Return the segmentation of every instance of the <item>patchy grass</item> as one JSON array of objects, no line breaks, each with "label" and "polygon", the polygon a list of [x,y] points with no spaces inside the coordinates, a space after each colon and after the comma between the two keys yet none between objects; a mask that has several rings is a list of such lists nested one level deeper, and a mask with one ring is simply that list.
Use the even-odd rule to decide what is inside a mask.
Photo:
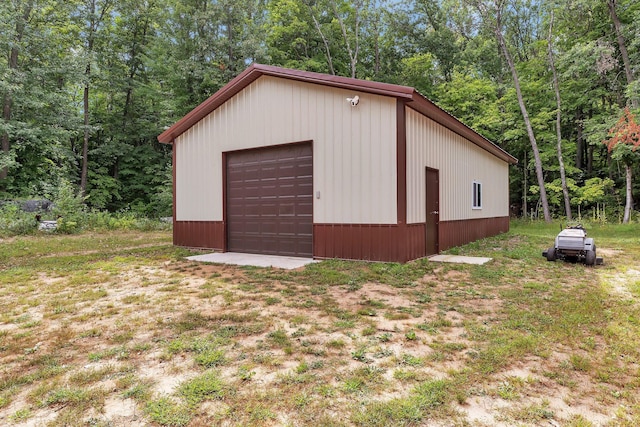
[{"label": "patchy grass", "polygon": [[181,384],[178,390],[179,394],[183,397],[190,406],[195,406],[207,399],[218,399],[224,397],[225,387],[224,383],[220,378],[219,372],[214,371],[208,371],[192,379]]},{"label": "patchy grass", "polygon": [[452,249],[450,253],[493,257],[493,261],[483,266],[439,264],[423,260],[402,264],[327,260],[296,271],[204,264],[186,261],[187,250],[172,247],[168,232],[123,232],[25,237],[0,240],[0,425],[159,425],[164,426],[237,425],[331,425],[335,426],[444,425],[507,425],[628,426],[640,424],[640,266],[639,226],[590,226],[587,233],[595,238],[605,265],[592,268],[579,264],[548,262],[540,255],[558,233],[559,224],[514,222],[509,233]]}]

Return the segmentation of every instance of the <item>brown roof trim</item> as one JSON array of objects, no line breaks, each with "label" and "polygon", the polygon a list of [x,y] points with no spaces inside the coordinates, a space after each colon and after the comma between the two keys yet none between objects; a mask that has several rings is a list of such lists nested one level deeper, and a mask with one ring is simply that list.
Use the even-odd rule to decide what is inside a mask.
[{"label": "brown roof trim", "polygon": [[264,75],[285,78],[289,78],[294,80],[346,89],[353,90],[358,90],[363,92],[399,98],[411,99],[415,90],[411,87],[358,79],[344,77],[326,74],[282,68],[273,66],[255,64],[251,66],[258,70]]},{"label": "brown roof trim", "polygon": [[254,63],[230,82],[190,112],[168,129],[158,136],[158,140],[162,143],[173,143],[173,140],[203,118],[257,79],[264,75],[289,79],[311,83],[381,95],[410,100],[413,95],[414,89],[410,87],[343,77],[312,72],[288,69]]},{"label": "brown roof trim", "polygon": [[199,121],[260,77],[264,75],[322,85],[392,97],[405,100],[408,106],[464,137],[503,160],[513,164],[518,163],[516,159],[505,151],[464,124],[410,87],[398,85],[297,70],[259,64],[254,63],[226,85],[190,112],[168,129],[158,136],[158,140],[162,143],[172,144],[174,139],[183,133]]},{"label": "brown roof trim", "polygon": [[172,144],[175,138],[182,134],[196,123],[213,111],[262,75],[252,71],[256,68],[252,65],[246,69],[213,95],[188,113],[181,119],[158,136],[158,142]]},{"label": "brown roof trim", "polygon": [[411,108],[428,117],[457,134],[469,140],[481,148],[489,152],[499,158],[511,164],[517,164],[518,160],[507,152],[460,121],[456,118],[414,90],[413,100],[407,104]]}]

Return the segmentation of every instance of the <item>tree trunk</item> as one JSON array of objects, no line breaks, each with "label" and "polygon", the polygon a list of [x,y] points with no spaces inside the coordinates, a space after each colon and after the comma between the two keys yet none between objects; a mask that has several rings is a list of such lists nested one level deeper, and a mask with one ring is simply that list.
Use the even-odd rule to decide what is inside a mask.
[{"label": "tree trunk", "polygon": [[379,21],[377,19],[374,26],[375,35],[374,50],[374,75],[378,77],[380,70],[380,52],[379,41],[380,37],[378,25],[379,25]]},{"label": "tree trunk", "polygon": [[[7,92],[4,99],[3,108],[3,118],[6,123],[10,122],[11,116],[11,112],[12,98],[10,92]],[[7,132],[3,132],[1,146],[3,155],[8,156],[10,149],[10,145],[9,136]],[[8,169],[9,168],[5,167],[0,170],[0,180],[5,180],[8,175]],[[12,49],[13,54],[14,49]]]},{"label": "tree trunk", "polygon": [[526,150],[524,154],[523,171],[523,211],[524,217],[526,220],[528,212],[527,199],[527,185],[528,169],[527,154]]},{"label": "tree trunk", "polygon": [[617,15],[616,8],[616,0],[607,0],[607,4],[610,14],[611,18],[613,22],[617,40],[623,61],[627,82],[631,83],[634,79],[629,57],[624,37],[622,33],[621,27],[621,23]]},{"label": "tree trunk", "polygon": [[327,38],[323,32],[320,25],[315,16],[310,5],[309,7],[310,13],[313,20],[315,26],[322,39],[324,45],[327,61],[331,74],[335,76],[335,72],[332,60],[332,58]]},{"label": "tree trunk", "polygon": [[96,0],[87,0],[87,6],[89,14],[89,19],[87,31],[87,63],[85,71],[85,81],[83,97],[83,107],[84,129],[82,155],[82,161],[80,187],[80,195],[84,196],[86,193],[88,170],[88,146],[90,134],[89,126],[90,122],[89,97],[90,91],[91,63],[93,51],[95,36],[99,26],[108,10],[111,4],[109,0],[104,2],[99,16],[96,16]]},{"label": "tree trunk", "polygon": [[626,177],[626,201],[624,213],[623,222],[625,224],[629,223],[630,217],[631,212],[633,207],[632,188],[632,170],[631,165],[625,163]]},{"label": "tree trunk", "polygon": [[[129,50],[130,56],[129,62],[130,62],[125,101],[122,117],[123,118],[122,125],[122,129],[126,130],[130,109],[133,102],[134,80],[138,70],[138,61],[137,57],[138,51],[137,47],[138,45],[139,28],[137,23],[132,35],[132,45],[130,51]],[[145,20],[143,24],[145,26],[142,30],[142,39],[141,44],[144,45],[146,33],[146,27],[149,22]]]},{"label": "tree trunk", "polygon": [[548,43],[549,64],[552,70],[553,79],[553,83],[555,94],[557,107],[556,120],[557,148],[557,154],[559,163],[562,189],[565,208],[565,213],[568,221],[572,220],[571,208],[567,184],[562,152],[561,116],[561,100],[557,72],[555,67],[553,55],[552,40],[553,13],[552,11],[550,19],[550,25]]},{"label": "tree trunk", "polygon": [[352,47],[349,41],[344,21],[340,15],[335,1],[332,1],[333,10],[338,21],[341,29],[350,61],[351,77],[356,79],[357,71],[357,66],[359,51],[359,21],[360,3],[356,2],[354,3],[355,19],[355,45]]},{"label": "tree trunk", "polygon": [[90,133],[89,128],[89,99],[90,87],[91,65],[91,58],[93,47],[94,34],[96,29],[96,19],[95,15],[96,9],[96,0],[88,0],[87,5],[89,14],[89,18],[87,40],[87,64],[85,70],[85,81],[83,95],[83,121],[84,127],[82,153],[82,160],[80,182],[80,195],[84,197],[86,193],[88,170],[88,146]]},{"label": "tree trunk", "polygon": [[85,75],[87,81],[84,88],[83,101],[84,131],[82,153],[82,165],[81,172],[80,193],[83,197],[86,193],[88,169],[88,145],[90,132],[89,131],[89,94],[90,88],[89,84],[90,72],[90,64],[88,64],[86,68]]},{"label": "tree trunk", "polygon": [[[33,0],[27,2],[24,8],[22,16],[18,17],[15,27],[16,31],[15,36],[15,42],[10,51],[8,58],[8,67],[10,71],[15,70],[18,68],[19,45],[23,38],[26,23],[30,17],[33,6]],[[12,112],[12,97],[11,90],[9,88],[4,96],[3,105],[3,120],[7,123],[11,120]],[[10,142],[8,132],[3,132],[1,139],[1,146],[2,152],[5,156],[9,154],[10,150]],[[4,181],[8,175],[8,170],[7,167],[0,169],[0,180]]]},{"label": "tree trunk", "polygon": [[584,144],[582,124],[582,111],[579,109],[576,115],[577,137],[576,156],[576,160],[575,164],[578,169],[582,170],[584,166]]},{"label": "tree trunk", "polygon": [[494,29],[502,52],[506,60],[512,75],[519,105],[521,110],[534,156],[536,173],[538,183],[540,191],[540,203],[541,201],[544,217],[546,222],[550,222],[551,220],[548,204],[541,161],[537,143],[523,98],[516,68],[513,60],[506,45],[502,32],[499,14],[498,14],[496,27]]},{"label": "tree trunk", "polygon": [[[621,23],[616,11],[616,0],[607,0],[607,4],[614,27],[619,48],[623,61],[627,83],[630,84],[634,81],[634,77],[624,37],[621,27]],[[631,104],[634,109],[638,107],[638,100],[634,98],[635,99],[631,99]]]},{"label": "tree trunk", "polygon": [[233,29],[233,22],[232,24],[233,11],[228,7],[226,11],[227,12],[227,16],[228,20],[227,27],[228,52],[229,70],[233,75],[237,71],[235,70],[235,64],[233,44],[233,36],[234,38]]}]

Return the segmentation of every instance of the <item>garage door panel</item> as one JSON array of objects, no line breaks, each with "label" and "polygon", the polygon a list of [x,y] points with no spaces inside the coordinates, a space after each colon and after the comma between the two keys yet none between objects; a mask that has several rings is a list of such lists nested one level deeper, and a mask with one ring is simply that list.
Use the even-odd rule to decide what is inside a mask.
[{"label": "garage door panel", "polygon": [[230,251],[300,256],[312,256],[313,205],[312,150],[310,143],[306,143],[230,153],[227,156],[227,201],[228,247]]}]

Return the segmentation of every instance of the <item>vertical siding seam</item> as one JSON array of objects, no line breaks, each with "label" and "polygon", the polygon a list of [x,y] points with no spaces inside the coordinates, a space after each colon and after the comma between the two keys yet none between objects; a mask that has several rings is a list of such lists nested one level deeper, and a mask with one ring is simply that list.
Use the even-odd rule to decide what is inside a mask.
[{"label": "vertical siding seam", "polygon": [[396,198],[397,202],[397,225],[406,224],[407,220],[407,155],[406,132],[406,106],[404,102],[397,100],[396,128],[397,132],[396,151],[397,169],[396,174],[397,184],[397,193]]},{"label": "vertical siding seam", "polygon": [[[477,217],[493,217],[505,214],[505,208],[508,204],[508,166],[501,160],[471,144],[468,140],[435,123],[430,119],[409,109],[407,123],[407,183],[407,221],[425,221],[421,209],[423,198],[424,186],[414,175],[417,167],[425,165],[443,171],[440,187],[443,221]],[[474,178],[483,181],[484,204],[482,210],[471,210],[467,189]]]}]

